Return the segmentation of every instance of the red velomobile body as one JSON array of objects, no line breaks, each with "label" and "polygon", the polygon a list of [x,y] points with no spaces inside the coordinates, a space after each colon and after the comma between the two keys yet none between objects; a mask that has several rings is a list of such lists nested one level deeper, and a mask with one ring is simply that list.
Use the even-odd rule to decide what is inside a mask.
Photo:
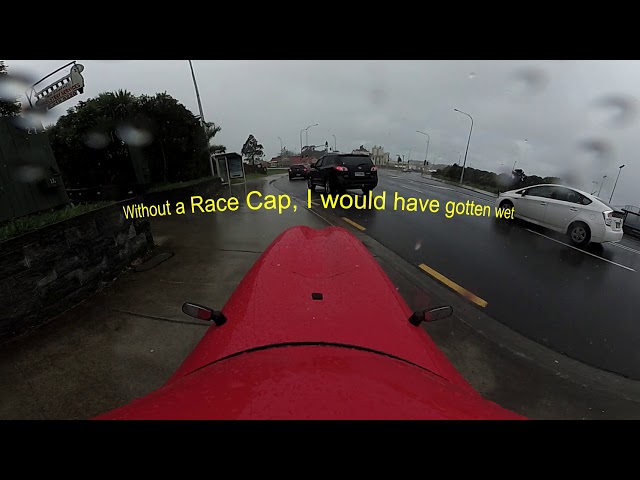
[{"label": "red velomobile body", "polygon": [[365,246],[346,230],[336,227],[317,230],[306,227],[295,227],[284,232],[275,240],[246,275],[222,310],[227,320],[221,327],[213,326],[167,383],[158,390],[125,406],[102,415],[98,419],[520,419],[524,418],[482,398],[462,377],[421,327],[415,327],[408,320],[413,313]]}]

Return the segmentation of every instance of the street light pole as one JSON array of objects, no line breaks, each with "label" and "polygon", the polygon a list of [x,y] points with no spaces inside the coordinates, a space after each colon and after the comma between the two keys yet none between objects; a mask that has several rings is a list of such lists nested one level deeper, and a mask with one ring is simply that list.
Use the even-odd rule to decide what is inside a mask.
[{"label": "street light pole", "polygon": [[282,156],[283,150],[283,143],[281,137],[278,136],[277,138],[279,139],[281,147],[280,152],[280,156]]},{"label": "street light pole", "polygon": [[334,151],[337,151],[337,144],[336,137],[337,136],[333,135],[334,141]]},{"label": "street light pole", "polygon": [[302,157],[303,144],[302,137],[302,132],[306,129],[302,129],[300,132],[299,137],[300,135],[300,151]]},{"label": "street light pole", "polygon": [[[198,87],[193,67],[191,60],[188,60],[194,84],[197,99],[200,115],[201,124],[206,138],[207,138],[207,129],[200,96]],[[215,176],[215,173],[212,160],[209,154],[210,167],[212,176]],[[208,139],[207,142],[208,145]]]},{"label": "street light pole", "polygon": [[616,181],[614,184],[614,186],[611,194],[610,201],[611,204],[613,196],[618,180],[622,169],[625,165],[624,164],[619,167],[618,177],[617,175]]},{"label": "street light pole", "polygon": [[[471,120],[471,126],[470,130],[466,149],[465,154],[464,162],[461,174],[460,180],[460,184],[462,184],[467,160],[467,156],[473,127],[473,122],[474,124],[473,117],[469,114],[467,113],[454,108],[454,111],[461,113],[468,116]],[[515,169],[515,165],[514,163],[514,167]]]},{"label": "street light pole", "polygon": [[600,193],[602,189],[603,183],[604,185],[604,179],[608,176],[604,175],[602,178],[602,181],[600,185],[600,189],[598,191],[598,198],[600,195]]},{"label": "street light pole", "polygon": [[425,164],[427,163],[428,159],[428,153],[430,141],[430,137],[429,134],[426,133],[421,131],[415,131],[428,137],[427,144],[425,158]]},{"label": "street light pole", "polygon": [[308,129],[314,127],[314,126],[318,126],[318,124],[308,126],[305,130],[305,142],[307,147],[309,146],[308,141]]},{"label": "street light pole", "polygon": [[318,126],[318,124],[314,124],[309,126],[302,130],[305,131],[305,140],[306,144],[305,146],[309,147],[308,142],[308,129],[309,129],[315,126]]}]

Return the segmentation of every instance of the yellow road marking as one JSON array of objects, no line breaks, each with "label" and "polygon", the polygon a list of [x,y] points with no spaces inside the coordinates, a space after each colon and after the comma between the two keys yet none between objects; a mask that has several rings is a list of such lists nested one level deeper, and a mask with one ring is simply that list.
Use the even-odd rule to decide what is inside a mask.
[{"label": "yellow road marking", "polygon": [[345,217],[342,217],[343,220],[361,231],[366,231],[366,228],[351,220]]},{"label": "yellow road marking", "polygon": [[419,267],[421,269],[444,284],[472,302],[482,307],[486,307],[488,304],[488,302],[480,298],[436,271],[424,264],[420,264]]}]

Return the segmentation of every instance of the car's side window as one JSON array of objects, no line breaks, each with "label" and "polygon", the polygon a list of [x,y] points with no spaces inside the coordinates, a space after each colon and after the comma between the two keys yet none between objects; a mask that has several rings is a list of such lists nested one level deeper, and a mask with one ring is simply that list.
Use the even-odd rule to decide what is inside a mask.
[{"label": "car's side window", "polygon": [[552,188],[550,187],[545,186],[541,186],[539,187],[535,187],[529,188],[526,192],[526,196],[538,197],[545,198],[551,198],[552,193]]},{"label": "car's side window", "polygon": [[571,194],[576,193],[566,188],[560,187],[551,187],[551,193],[550,198],[556,200],[570,202]]},{"label": "car's side window", "polygon": [[322,166],[324,159],[324,157],[320,158],[317,162],[316,161],[315,168],[318,168]]}]

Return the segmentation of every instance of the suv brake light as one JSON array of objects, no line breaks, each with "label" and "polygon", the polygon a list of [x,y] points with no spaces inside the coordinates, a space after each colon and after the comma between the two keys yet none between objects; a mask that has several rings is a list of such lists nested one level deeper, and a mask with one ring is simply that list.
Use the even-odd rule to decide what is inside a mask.
[{"label": "suv brake light", "polygon": [[607,226],[611,226],[612,219],[611,221],[613,211],[607,210],[609,211],[606,211],[602,212],[604,219],[605,223]]},{"label": "suv brake light", "polygon": [[349,170],[346,167],[342,166],[336,166],[332,167],[337,171],[340,171],[345,172]]}]

